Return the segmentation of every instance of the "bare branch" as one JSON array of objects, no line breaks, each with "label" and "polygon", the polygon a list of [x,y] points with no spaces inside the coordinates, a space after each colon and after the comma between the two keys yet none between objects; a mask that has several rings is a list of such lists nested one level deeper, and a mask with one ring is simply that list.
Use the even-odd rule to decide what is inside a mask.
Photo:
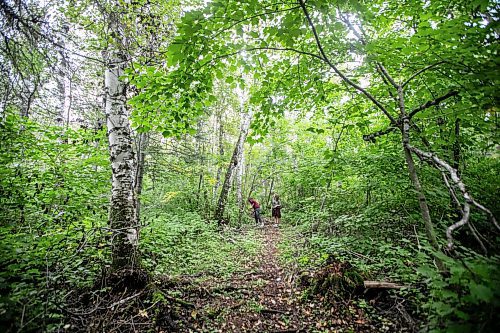
[{"label": "bare branch", "polygon": [[455,230],[467,224],[468,224],[470,215],[470,206],[466,201],[463,206],[463,213],[462,217],[459,221],[448,227],[446,231],[446,235],[448,240],[448,242],[447,246],[449,250],[453,249],[453,242],[454,242],[452,234]]},{"label": "bare branch", "polygon": [[411,119],[413,116],[419,112],[424,110],[435,105],[437,105],[443,101],[451,97],[458,95],[458,91],[454,90],[450,91],[446,94],[435,99],[431,101],[429,101],[421,105],[415,109],[411,111],[408,117]]},{"label": "bare branch", "polygon": [[[462,206],[462,211],[463,211],[461,220],[448,227],[446,233],[448,240],[448,248],[453,248],[453,241],[452,232],[465,225],[469,222],[470,212],[470,206],[472,205],[485,213],[490,219],[490,220],[499,232],[500,231],[500,227],[491,211],[475,201],[468,191],[466,190],[465,185],[458,174],[457,170],[452,167],[447,163],[434,154],[429,152],[425,152],[406,143],[406,147],[420,158],[425,161],[434,166],[443,172],[447,172],[449,174],[452,181],[459,189],[464,199],[464,203]],[[452,186],[448,186],[449,190]]]},{"label": "bare branch", "polygon": [[[457,207],[459,207],[460,212],[462,217],[465,215],[460,202],[457,197],[455,191],[451,185],[450,184],[447,176],[445,172],[442,171],[442,176],[445,184],[449,191],[453,201]],[[467,224],[472,234],[480,245],[480,246],[483,251],[486,256],[488,252],[484,244],[479,237],[478,234],[472,225],[472,224],[469,220]],[[453,240],[451,233],[449,233],[449,235],[447,230],[447,235],[449,243],[448,246],[450,247],[452,244],[452,238]]]}]

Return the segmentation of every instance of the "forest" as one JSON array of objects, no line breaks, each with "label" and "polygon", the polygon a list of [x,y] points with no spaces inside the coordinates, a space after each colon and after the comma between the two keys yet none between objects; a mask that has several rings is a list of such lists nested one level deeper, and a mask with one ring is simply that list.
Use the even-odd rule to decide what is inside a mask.
[{"label": "forest", "polygon": [[500,3],[496,0],[0,0],[0,332],[452,332],[497,332],[500,315],[500,213],[499,71]]}]

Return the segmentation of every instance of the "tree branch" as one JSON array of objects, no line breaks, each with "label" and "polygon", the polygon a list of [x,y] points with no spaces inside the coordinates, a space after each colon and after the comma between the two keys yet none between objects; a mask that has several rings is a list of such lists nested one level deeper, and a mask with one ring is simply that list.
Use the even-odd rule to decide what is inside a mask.
[{"label": "tree branch", "polygon": [[[465,185],[458,174],[458,172],[446,162],[442,160],[434,154],[429,152],[425,152],[408,144],[405,145],[410,151],[414,153],[421,159],[427,162],[443,172],[447,172],[449,174],[452,181],[459,189],[464,199],[464,203],[461,208],[463,212],[461,220],[448,227],[446,233],[448,241],[448,248],[453,249],[453,240],[452,233],[457,229],[467,224],[468,224],[470,216],[470,206],[472,205],[487,214],[491,221],[498,231],[500,231],[500,227],[491,211],[475,201],[468,191],[466,190]],[[451,189],[451,186],[447,188]]]},{"label": "tree branch", "polygon": [[324,59],[320,56],[316,54],[296,49],[292,48],[267,47],[254,47],[252,48],[242,49],[215,57],[205,63],[204,63],[199,67],[201,68],[205,66],[218,60],[232,56],[244,52],[248,52],[262,50],[286,51],[289,51],[304,55],[306,55],[315,58],[319,60],[324,61]]},{"label": "tree branch", "polygon": [[453,91],[450,91],[446,94],[431,101],[429,101],[421,105],[415,109],[411,111],[408,117],[411,119],[413,116],[419,112],[424,110],[435,105],[437,105],[443,101],[451,97],[458,95],[458,91],[457,91],[451,90]]},{"label": "tree branch", "polygon": [[412,80],[417,76],[426,71],[441,64],[446,63],[446,61],[440,61],[438,62],[427,66],[420,70],[415,73],[402,84],[403,89],[411,80]]},{"label": "tree branch", "polygon": [[257,14],[243,18],[244,19],[237,20],[232,23],[228,26],[224,27],[220,30],[212,37],[213,39],[220,35],[223,32],[228,30],[232,28],[240,23],[251,20],[251,19],[259,17],[268,15],[269,14],[275,14],[283,12],[295,10],[300,8],[300,6],[296,6],[294,7],[286,8],[281,10],[269,11]]},{"label": "tree branch", "polygon": [[[450,184],[447,176],[445,172],[441,171],[444,182],[450,193],[450,195],[453,201],[457,207],[459,207],[460,212],[462,216],[462,220],[465,215],[464,210],[463,208],[462,210],[462,206],[456,195],[455,191],[451,185]],[[469,220],[467,224],[472,234],[480,245],[480,246],[483,251],[486,256],[488,252],[484,244],[481,240]],[[447,233],[449,243],[450,245],[450,240],[452,240],[451,236],[452,235]],[[466,202],[465,205],[469,206]]]},{"label": "tree branch", "polygon": [[389,127],[388,129],[382,130],[369,134],[363,135],[363,140],[365,141],[369,141],[373,143],[375,143],[377,137],[379,137],[390,133],[397,129],[397,127]]},{"label": "tree branch", "polygon": [[340,78],[355,89],[363,94],[371,101],[390,119],[391,123],[395,124],[396,120],[378,100],[366,90],[359,86],[359,85],[352,81],[345,75],[330,61],[325,52],[319,39],[319,37],[305,4],[304,0],[299,0],[300,6],[301,6],[305,16],[312,31],[318,48],[320,52],[323,61],[325,61],[334,71]]}]

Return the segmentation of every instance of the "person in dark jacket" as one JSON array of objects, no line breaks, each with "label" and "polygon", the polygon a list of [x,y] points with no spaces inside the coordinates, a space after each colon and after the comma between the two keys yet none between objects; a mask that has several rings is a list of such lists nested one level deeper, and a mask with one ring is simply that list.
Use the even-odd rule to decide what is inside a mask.
[{"label": "person in dark jacket", "polygon": [[276,225],[279,225],[281,221],[281,204],[280,199],[277,193],[274,193],[272,199],[272,216]]}]

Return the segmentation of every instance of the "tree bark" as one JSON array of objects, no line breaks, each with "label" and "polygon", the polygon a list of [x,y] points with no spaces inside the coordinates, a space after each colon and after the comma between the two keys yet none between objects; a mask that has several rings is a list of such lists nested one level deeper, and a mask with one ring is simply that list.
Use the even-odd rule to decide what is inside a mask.
[{"label": "tree bark", "polygon": [[[224,129],[222,120],[222,116],[219,112],[219,114],[217,114],[218,126],[219,124],[218,131],[218,147],[220,160],[221,160],[223,159],[224,153],[223,136],[224,138]],[[222,166],[220,162],[219,160],[219,162],[217,168],[216,180],[213,191],[213,200],[214,204],[217,197],[218,191],[220,184],[222,172]]]},{"label": "tree bark", "polygon": [[251,118],[249,114],[244,114],[242,118],[242,124],[240,130],[240,134],[232,155],[232,157],[228,166],[225,177],[221,192],[215,212],[215,218],[220,226],[223,222],[223,217],[228,195],[231,183],[231,178],[234,170],[237,166],[241,158],[244,143],[246,139],[248,132],[250,124],[250,118]]},{"label": "tree bark", "polygon": [[[65,49],[65,38],[63,34],[59,42],[61,48],[58,53],[60,64],[58,81],[59,99],[59,114],[57,120],[62,127],[68,128],[70,119],[72,99],[72,85],[70,75],[69,66]],[[64,23],[62,29],[64,33],[68,33],[69,29],[69,25]]]},{"label": "tree bark", "polygon": [[271,180],[271,182],[267,198],[266,205],[268,207],[272,206],[271,205],[270,203],[271,199],[271,196],[273,191],[274,181],[274,176]]},{"label": "tree bark", "polygon": [[237,201],[239,210],[238,219],[238,223],[241,223],[242,218],[244,211],[243,190],[242,185],[243,187],[243,182],[244,166],[245,160],[244,155],[242,150],[241,157],[238,167],[237,178]]},{"label": "tree bark", "polygon": [[122,36],[120,17],[117,12],[109,14],[108,26],[114,37],[114,43],[107,52],[105,76],[105,90],[106,98],[105,109],[112,174],[112,189],[109,216],[109,224],[112,231],[112,265],[115,270],[128,269],[133,269],[138,266],[138,224],[136,212],[136,195],[134,187],[135,161],[130,127],[126,105],[126,85],[119,79],[123,74],[127,59],[122,51],[124,47],[124,40],[117,36]]},{"label": "tree bark", "polygon": [[[421,214],[424,221],[424,224],[426,235],[431,245],[435,251],[441,251],[439,245],[431,218],[429,208],[416,169],[412,153],[409,147],[409,135],[410,121],[406,116],[404,119],[403,117],[402,136],[402,141],[405,158],[411,180],[417,193]],[[435,256],[434,257],[436,264],[441,271],[445,270],[444,265],[440,259]]]},{"label": "tree bark", "polygon": [[146,150],[149,140],[148,134],[142,132],[138,137],[136,144],[137,156],[137,163],[135,175],[135,180],[134,189],[136,196],[136,220],[139,225],[140,222],[140,212],[141,204],[140,197],[142,192],[144,171],[145,163]]}]

